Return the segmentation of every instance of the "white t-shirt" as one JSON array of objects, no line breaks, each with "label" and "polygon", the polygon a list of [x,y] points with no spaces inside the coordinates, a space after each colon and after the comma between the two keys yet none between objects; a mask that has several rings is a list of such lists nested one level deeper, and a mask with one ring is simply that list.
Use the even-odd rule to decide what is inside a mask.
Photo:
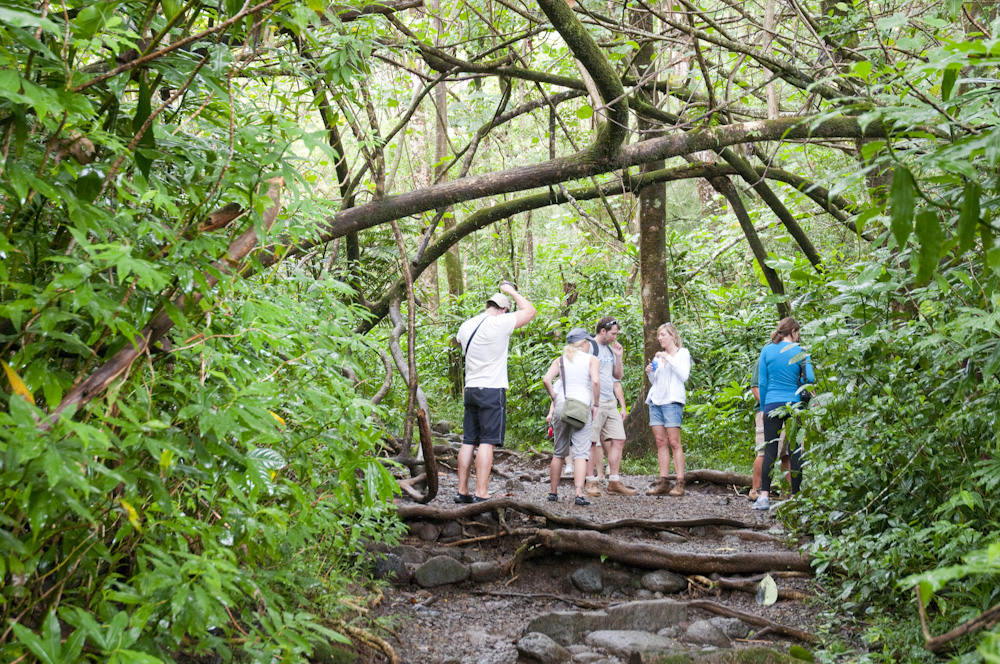
[{"label": "white t-shirt", "polygon": [[565,373],[563,377],[566,379],[566,394],[564,398],[561,381],[558,377],[553,385],[556,396],[555,402],[557,406],[567,398],[579,400],[589,405],[592,401],[593,393],[592,383],[590,377],[590,363],[591,355],[583,351],[579,351],[575,353],[572,361],[568,360],[563,356],[563,366]]},{"label": "white t-shirt", "polygon": [[662,405],[669,403],[685,403],[686,393],[684,384],[689,377],[691,366],[691,357],[689,351],[685,348],[680,348],[674,356],[667,355],[667,362],[658,357],[658,368],[650,374],[652,382],[645,403],[649,404]]},{"label": "white t-shirt", "polygon": [[[508,388],[507,364],[509,339],[516,326],[516,315],[512,313],[493,315],[484,313],[466,321],[460,326],[456,338],[465,353],[466,371],[466,387],[491,388]],[[472,335],[471,346],[468,342]]]}]

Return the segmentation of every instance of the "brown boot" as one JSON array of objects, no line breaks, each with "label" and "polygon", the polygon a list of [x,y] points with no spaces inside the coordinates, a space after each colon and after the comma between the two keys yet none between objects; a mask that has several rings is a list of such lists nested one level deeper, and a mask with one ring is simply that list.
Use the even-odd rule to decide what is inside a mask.
[{"label": "brown boot", "polygon": [[685,491],[685,479],[678,479],[675,484],[673,488],[669,491],[668,495],[675,497],[680,497],[684,495]]},{"label": "brown boot", "polygon": [[607,486],[607,492],[609,495],[613,494],[631,496],[636,495],[637,491],[634,489],[625,485],[619,481],[610,481]]},{"label": "brown boot", "polygon": [[598,484],[597,480],[593,479],[587,479],[585,486],[585,494],[590,497],[599,497],[603,495]]},{"label": "brown boot", "polygon": [[669,482],[666,478],[660,477],[653,484],[646,492],[647,495],[655,496],[662,495],[668,495],[670,488]]}]

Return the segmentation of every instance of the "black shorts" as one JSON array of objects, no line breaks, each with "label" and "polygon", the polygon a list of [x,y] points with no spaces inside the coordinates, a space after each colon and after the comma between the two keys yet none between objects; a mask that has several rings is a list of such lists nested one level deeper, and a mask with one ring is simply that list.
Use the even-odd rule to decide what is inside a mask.
[{"label": "black shorts", "polygon": [[464,399],[464,429],[463,444],[470,445],[489,444],[499,447],[503,447],[506,421],[506,390],[502,388],[473,388],[465,388]]}]

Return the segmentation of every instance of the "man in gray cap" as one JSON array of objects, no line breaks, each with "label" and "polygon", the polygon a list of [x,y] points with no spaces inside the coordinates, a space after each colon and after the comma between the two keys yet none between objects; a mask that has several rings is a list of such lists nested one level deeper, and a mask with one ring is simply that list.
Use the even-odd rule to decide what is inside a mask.
[{"label": "man in gray cap", "polygon": [[[464,429],[463,444],[458,456],[458,493],[454,499],[456,503],[480,502],[489,498],[488,485],[495,448],[503,445],[506,420],[506,391],[508,387],[507,364],[509,339],[514,330],[528,324],[536,314],[535,306],[516,291],[513,285],[505,281],[500,284],[500,292],[487,299],[485,312],[463,323],[455,337],[465,356]],[[468,482],[474,457],[476,468],[476,489],[473,496],[468,490]],[[518,312],[511,313],[510,295],[518,307]]]}]

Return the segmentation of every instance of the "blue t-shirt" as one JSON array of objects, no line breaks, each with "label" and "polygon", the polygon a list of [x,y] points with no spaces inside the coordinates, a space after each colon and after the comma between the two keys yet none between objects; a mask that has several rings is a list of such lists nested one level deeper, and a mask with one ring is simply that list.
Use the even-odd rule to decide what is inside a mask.
[{"label": "blue t-shirt", "polygon": [[801,396],[795,392],[800,388],[800,363],[805,361],[805,372],[808,383],[816,382],[809,356],[799,361],[792,361],[795,357],[804,351],[798,343],[783,341],[777,344],[769,343],[762,349],[759,360],[759,380],[760,402],[766,411],[771,404],[798,403]]}]

